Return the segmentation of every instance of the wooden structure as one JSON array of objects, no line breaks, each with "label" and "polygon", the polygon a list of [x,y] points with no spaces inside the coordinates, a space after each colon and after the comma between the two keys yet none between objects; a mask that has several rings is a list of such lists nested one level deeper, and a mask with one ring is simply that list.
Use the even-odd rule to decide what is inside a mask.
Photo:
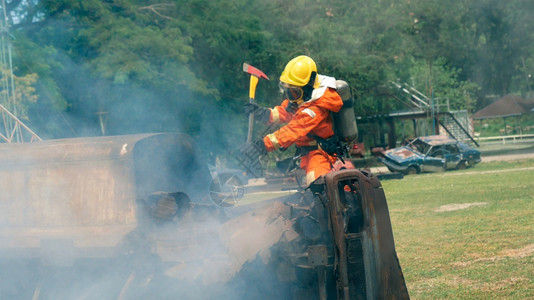
[{"label": "wooden structure", "polygon": [[522,134],[522,126],[519,122],[520,117],[534,112],[534,99],[525,99],[517,95],[508,94],[478,111],[472,116],[473,120],[478,120],[502,118],[504,125],[504,134],[505,136],[509,134],[507,127],[507,119],[512,118],[516,118],[519,129],[519,134]]}]

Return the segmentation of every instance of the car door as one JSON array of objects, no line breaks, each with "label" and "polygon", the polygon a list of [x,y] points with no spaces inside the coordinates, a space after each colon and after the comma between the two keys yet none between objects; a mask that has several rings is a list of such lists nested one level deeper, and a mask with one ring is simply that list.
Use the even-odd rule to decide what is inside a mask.
[{"label": "car door", "polygon": [[458,146],[454,144],[450,144],[452,145],[446,145],[445,148],[445,152],[444,157],[446,161],[446,169],[454,169],[457,167],[461,160],[461,154]]},{"label": "car door", "polygon": [[443,150],[441,146],[434,146],[429,149],[429,150],[423,160],[423,164],[422,169],[425,172],[440,172],[444,171],[445,165],[445,161],[443,158]]}]

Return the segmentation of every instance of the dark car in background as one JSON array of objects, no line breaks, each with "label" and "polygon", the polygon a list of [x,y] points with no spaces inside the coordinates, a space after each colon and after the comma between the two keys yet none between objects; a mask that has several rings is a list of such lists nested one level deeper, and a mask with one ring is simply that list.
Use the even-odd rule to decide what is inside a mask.
[{"label": "dark car in background", "polygon": [[405,174],[416,174],[424,172],[441,172],[453,169],[464,169],[473,166],[481,161],[481,156],[479,151],[471,147],[466,144],[445,136],[434,135],[416,138],[404,146],[384,151],[378,159],[392,172],[399,172]]}]

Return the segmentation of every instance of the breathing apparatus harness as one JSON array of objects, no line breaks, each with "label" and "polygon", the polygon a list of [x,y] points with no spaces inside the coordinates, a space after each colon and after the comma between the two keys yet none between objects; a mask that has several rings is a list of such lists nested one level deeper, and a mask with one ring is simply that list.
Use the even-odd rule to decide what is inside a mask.
[{"label": "breathing apparatus harness", "polygon": [[345,163],[344,159],[347,155],[348,151],[348,146],[343,144],[339,139],[334,131],[334,135],[328,138],[322,138],[316,135],[310,134],[306,135],[315,140],[318,146],[306,147],[301,147],[304,151],[308,150],[307,152],[313,150],[320,149],[324,151],[329,155],[335,157],[339,159],[344,163]]},{"label": "breathing apparatus harness", "polygon": [[[343,106],[337,113],[333,112],[329,112],[332,118],[334,135],[327,138],[322,138],[312,134],[308,134],[309,137],[317,141],[320,148],[328,154],[339,159],[344,163],[344,157],[347,157],[349,149],[348,145],[357,139],[358,133],[353,106],[354,102],[350,88],[346,82],[342,80],[336,80],[336,90],[342,99],[343,101]],[[309,147],[307,152],[312,151],[311,147]]]}]

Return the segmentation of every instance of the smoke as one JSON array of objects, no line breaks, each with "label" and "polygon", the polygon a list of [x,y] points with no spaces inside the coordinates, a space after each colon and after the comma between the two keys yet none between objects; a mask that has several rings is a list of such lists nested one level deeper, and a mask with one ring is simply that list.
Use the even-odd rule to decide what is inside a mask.
[{"label": "smoke", "polygon": [[[219,109],[203,99],[194,99],[193,94],[184,88],[164,92],[127,81],[119,84],[109,79],[97,78],[59,49],[51,58],[55,61],[53,78],[68,106],[62,110],[51,106],[55,101],[46,82],[39,82],[43,97],[30,110],[30,127],[46,140],[42,144],[0,145],[0,182],[0,299],[227,299],[280,298],[286,289],[277,282],[276,269],[266,263],[265,251],[280,239],[280,232],[264,231],[268,224],[276,225],[283,219],[270,220],[267,215],[251,213],[243,215],[230,208],[224,210],[213,205],[206,196],[210,177],[205,160],[245,140],[245,133],[237,130],[239,119],[231,118],[232,108]],[[153,132],[186,132],[199,144],[193,154],[185,149],[186,136],[173,152],[164,144],[156,143],[141,154],[146,164],[134,171],[128,169],[136,163],[121,153],[143,148],[123,135]],[[147,195],[157,191],[176,193],[186,191],[193,205],[191,209],[167,221],[155,219],[146,204]],[[68,38],[59,21],[56,39]],[[163,147],[171,154],[162,156],[157,147]],[[247,238],[233,239],[233,234],[245,234]],[[49,20],[50,30],[54,29],[54,20]],[[249,249],[243,257],[240,249]],[[86,138],[103,135],[115,137]],[[260,212],[270,212],[262,208]]]},{"label": "smoke", "polygon": [[0,299],[237,299],[262,298],[266,295],[279,294],[286,290],[277,281],[275,265],[269,265],[269,252],[290,227],[280,213],[283,206],[271,204],[250,209],[217,207],[207,198],[210,175],[205,163],[192,143],[185,135],[147,135],[64,139],[17,145],[1,144],[0,175],[0,256]]},{"label": "smoke", "polygon": [[128,82],[117,84],[104,79],[95,79],[83,68],[71,60],[67,55],[56,53],[55,58],[62,67],[57,73],[57,81],[61,90],[65,91],[64,96],[71,103],[65,111],[50,110],[50,101],[45,97],[39,100],[38,104],[30,108],[30,126],[44,139],[56,138],[165,132],[183,132],[193,137],[200,147],[201,154],[206,158],[224,153],[229,149],[234,149],[245,140],[246,134],[242,129],[246,117],[236,118],[234,107],[216,105],[208,97],[198,99],[187,89],[179,89],[179,94],[161,92],[145,87],[136,86]]},{"label": "smoke", "polygon": [[[0,298],[5,299],[243,299],[274,299],[275,295],[283,297],[287,288],[278,282],[275,268],[255,257],[236,268],[233,262],[236,258],[229,256],[227,246],[221,242],[220,229],[224,223],[213,219],[213,215],[201,217],[193,213],[179,220],[162,225],[156,225],[143,222],[145,227],[136,229],[127,236],[127,252],[98,258],[83,258],[74,260],[72,264],[63,265],[62,256],[68,256],[66,249],[49,252],[46,260],[36,258],[2,261],[2,271],[0,277]],[[241,245],[236,244],[232,247],[244,247],[255,241],[240,241]],[[234,230],[246,230],[248,223],[241,223],[241,227]],[[94,250],[94,254],[98,254],[99,250]]]}]

